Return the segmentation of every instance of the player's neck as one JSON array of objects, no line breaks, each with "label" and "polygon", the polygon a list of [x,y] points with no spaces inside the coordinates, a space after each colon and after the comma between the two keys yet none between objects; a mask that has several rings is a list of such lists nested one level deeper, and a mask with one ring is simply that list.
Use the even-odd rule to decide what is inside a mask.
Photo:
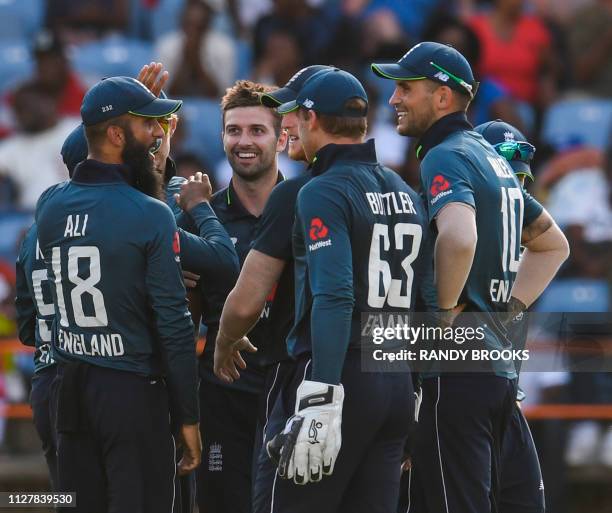
[{"label": "player's neck", "polygon": [[235,174],[232,176],[232,185],[240,201],[246,210],[251,214],[258,217],[262,214],[266,203],[271,192],[278,180],[278,168],[275,166],[273,171],[268,172],[264,174],[256,181],[248,181]]}]

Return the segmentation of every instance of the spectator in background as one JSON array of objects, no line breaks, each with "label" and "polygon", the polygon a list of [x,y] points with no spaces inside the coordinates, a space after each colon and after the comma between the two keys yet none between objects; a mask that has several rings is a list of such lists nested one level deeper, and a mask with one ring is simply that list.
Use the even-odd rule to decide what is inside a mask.
[{"label": "spectator in background", "polygon": [[163,63],[171,78],[168,87],[168,94],[173,97],[200,96],[217,99],[222,92],[234,82],[236,65],[236,60],[234,43],[228,36],[214,29],[212,23],[218,3],[213,0],[187,0],[183,11],[180,30],[163,36],[156,45],[157,59]]},{"label": "spectator in background", "polygon": [[265,40],[263,52],[255,68],[253,80],[262,83],[271,85],[278,84],[284,84],[300,69],[304,66],[304,61],[300,44],[296,36],[290,31],[279,26],[272,31]]},{"label": "spectator in background", "polygon": [[309,0],[274,0],[272,12],[260,18],[257,22],[254,29],[254,55],[257,66],[263,57],[268,46],[267,42],[271,35],[281,29],[294,35],[298,42],[304,56],[304,65],[308,65],[318,63],[322,53],[331,40],[332,30],[322,12],[318,9],[311,6]]},{"label": "spectator in background", "polygon": [[62,44],[58,37],[53,32],[46,30],[38,34],[34,44],[33,53],[36,64],[34,80],[43,89],[55,98],[57,102],[57,111],[60,116],[79,116],[81,103],[86,89],[81,83],[78,77],[71,69]]},{"label": "spectator in background", "polygon": [[[475,126],[493,119],[502,119],[523,131],[525,127],[518,112],[516,103],[503,85],[486,75],[481,75],[476,78],[481,82],[475,98],[468,110],[469,119]],[[452,16],[442,14],[431,19],[423,35],[423,40],[443,43],[452,46],[465,56],[473,69],[478,69],[481,57],[481,46],[478,37],[470,27]]]},{"label": "spectator in background", "polygon": [[572,59],[575,82],[578,87],[592,95],[606,97],[612,96],[612,31],[612,0],[597,0],[597,1],[580,9],[575,15],[569,26],[568,38]]},{"label": "spectator in background", "polygon": [[607,158],[597,149],[580,147],[569,151],[561,152],[549,162],[542,171],[542,186],[550,188],[546,207],[566,234],[572,250],[571,254],[563,270],[564,276],[608,279],[612,278],[610,264],[612,260],[612,208],[611,204],[612,184],[612,148],[608,152]]},{"label": "spectator in background", "polygon": [[81,43],[88,40],[100,38],[110,32],[126,30],[128,26],[129,10],[129,0],[46,0],[45,26],[60,35],[63,43]]},{"label": "spectator in background", "polygon": [[524,11],[524,0],[494,0],[494,6],[492,11],[473,16],[469,22],[480,40],[482,51],[482,57],[479,64],[479,75],[497,80],[518,100],[543,109],[554,100],[556,93],[556,86],[554,70],[554,61],[551,50],[551,35],[542,21]]},{"label": "spectator in background", "polygon": [[19,87],[14,94],[14,112],[20,131],[0,143],[0,173],[8,176],[17,186],[19,197],[17,206],[33,210],[41,193],[49,186],[69,178],[59,151],[66,137],[78,123],[79,119],[71,118],[59,119],[55,98],[38,83],[30,82]]}]

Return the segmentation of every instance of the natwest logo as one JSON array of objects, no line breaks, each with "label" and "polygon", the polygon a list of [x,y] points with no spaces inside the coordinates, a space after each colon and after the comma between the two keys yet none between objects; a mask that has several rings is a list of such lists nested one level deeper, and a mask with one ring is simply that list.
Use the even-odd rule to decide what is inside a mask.
[{"label": "natwest logo", "polygon": [[315,241],[323,239],[328,236],[329,231],[320,218],[316,217],[311,220],[309,235],[311,240]]},{"label": "natwest logo", "polygon": [[434,177],[430,190],[430,194],[434,197],[450,188],[450,184],[443,175],[439,174]]}]

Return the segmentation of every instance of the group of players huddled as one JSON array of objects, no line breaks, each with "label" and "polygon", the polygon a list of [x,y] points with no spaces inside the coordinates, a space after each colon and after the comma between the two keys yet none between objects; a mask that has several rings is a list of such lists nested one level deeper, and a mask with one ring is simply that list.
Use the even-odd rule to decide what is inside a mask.
[{"label": "group of players huddled", "polygon": [[[224,150],[233,172],[229,186],[213,194],[207,175],[179,178],[169,152],[182,101],[167,98],[162,89],[168,78],[159,62],[144,66],[138,78],[110,77],[89,89],[81,106],[82,123],[67,139],[61,151],[71,178],[46,190],[39,199],[34,223],[25,237],[17,263],[19,336],[23,343],[36,347],[31,403],[55,491],[76,492],[76,511],[87,513],[192,513],[196,499],[200,513],[544,513],[544,490],[535,447],[519,406],[518,369],[513,361],[492,362],[485,372],[392,372],[362,368],[362,313],[430,311],[435,323],[450,327],[467,311],[483,318],[485,349],[514,349],[524,344],[521,315],[539,297],[570,252],[565,237],[543,207],[522,188],[536,150],[517,129],[498,119],[474,128],[465,113],[479,86],[465,58],[450,46],[425,41],[411,48],[396,64],[372,64],[373,73],[396,84],[389,103],[397,110],[397,133],[417,139],[421,189],[417,194],[394,172],[378,164],[374,140],[366,141],[368,98],[362,84],[348,72],[323,64],[303,68],[281,89],[242,80],[227,90],[221,102]],[[287,148],[289,158],[309,165],[300,177],[285,180],[278,166],[278,154]],[[205,350],[195,355],[200,323],[207,327]]]}]

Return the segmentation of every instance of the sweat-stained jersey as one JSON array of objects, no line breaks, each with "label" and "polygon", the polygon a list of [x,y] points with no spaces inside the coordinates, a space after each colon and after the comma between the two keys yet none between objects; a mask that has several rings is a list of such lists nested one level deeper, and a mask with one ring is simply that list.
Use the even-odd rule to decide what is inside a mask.
[{"label": "sweat-stained jersey", "polygon": [[52,325],[55,313],[51,289],[52,285],[47,274],[47,270],[42,253],[39,248],[36,223],[34,223],[27,232],[22,243],[16,264],[16,285],[17,293],[15,302],[20,341],[25,344],[36,348],[34,356],[35,373],[56,364],[51,353]]},{"label": "sweat-stained jersey", "polygon": [[288,339],[288,351],[294,356],[309,352],[313,353],[312,380],[333,383],[339,382],[346,352],[349,346],[359,347],[361,338],[361,315],[368,312],[409,311],[414,309],[415,297],[422,259],[421,254],[427,230],[426,215],[418,196],[395,172],[378,165],[373,140],[363,144],[340,145],[330,144],[320,150],[312,167],[313,179],[304,186],[298,196],[293,244],[295,261],[296,315],[294,327]]},{"label": "sweat-stained jersey", "polygon": [[[474,209],[476,215],[477,243],[473,263],[465,286],[457,303],[466,305],[465,312],[479,312],[479,323],[485,330],[484,346],[489,349],[510,349],[511,345],[505,329],[494,312],[504,311],[519,267],[522,227],[530,224],[542,213],[542,206],[521,187],[507,161],[496,152],[484,138],[474,131],[464,129],[451,132],[438,144],[427,151],[421,163],[421,181],[427,200],[426,205],[431,223],[445,205],[455,202],[465,203]],[[510,378],[517,377],[513,361],[498,360],[492,364],[496,374]]]},{"label": "sweat-stained jersey", "polygon": [[36,215],[40,246],[52,281],[56,319],[53,337],[54,353],[59,361],[74,360],[148,376],[166,376],[172,402],[177,405],[180,423],[197,423],[198,417],[195,347],[193,340],[193,327],[187,306],[180,265],[180,249],[175,219],[167,205],[135,189],[129,168],[121,165],[109,165],[87,159],[77,166],[72,180],[46,191],[39,200]]}]

